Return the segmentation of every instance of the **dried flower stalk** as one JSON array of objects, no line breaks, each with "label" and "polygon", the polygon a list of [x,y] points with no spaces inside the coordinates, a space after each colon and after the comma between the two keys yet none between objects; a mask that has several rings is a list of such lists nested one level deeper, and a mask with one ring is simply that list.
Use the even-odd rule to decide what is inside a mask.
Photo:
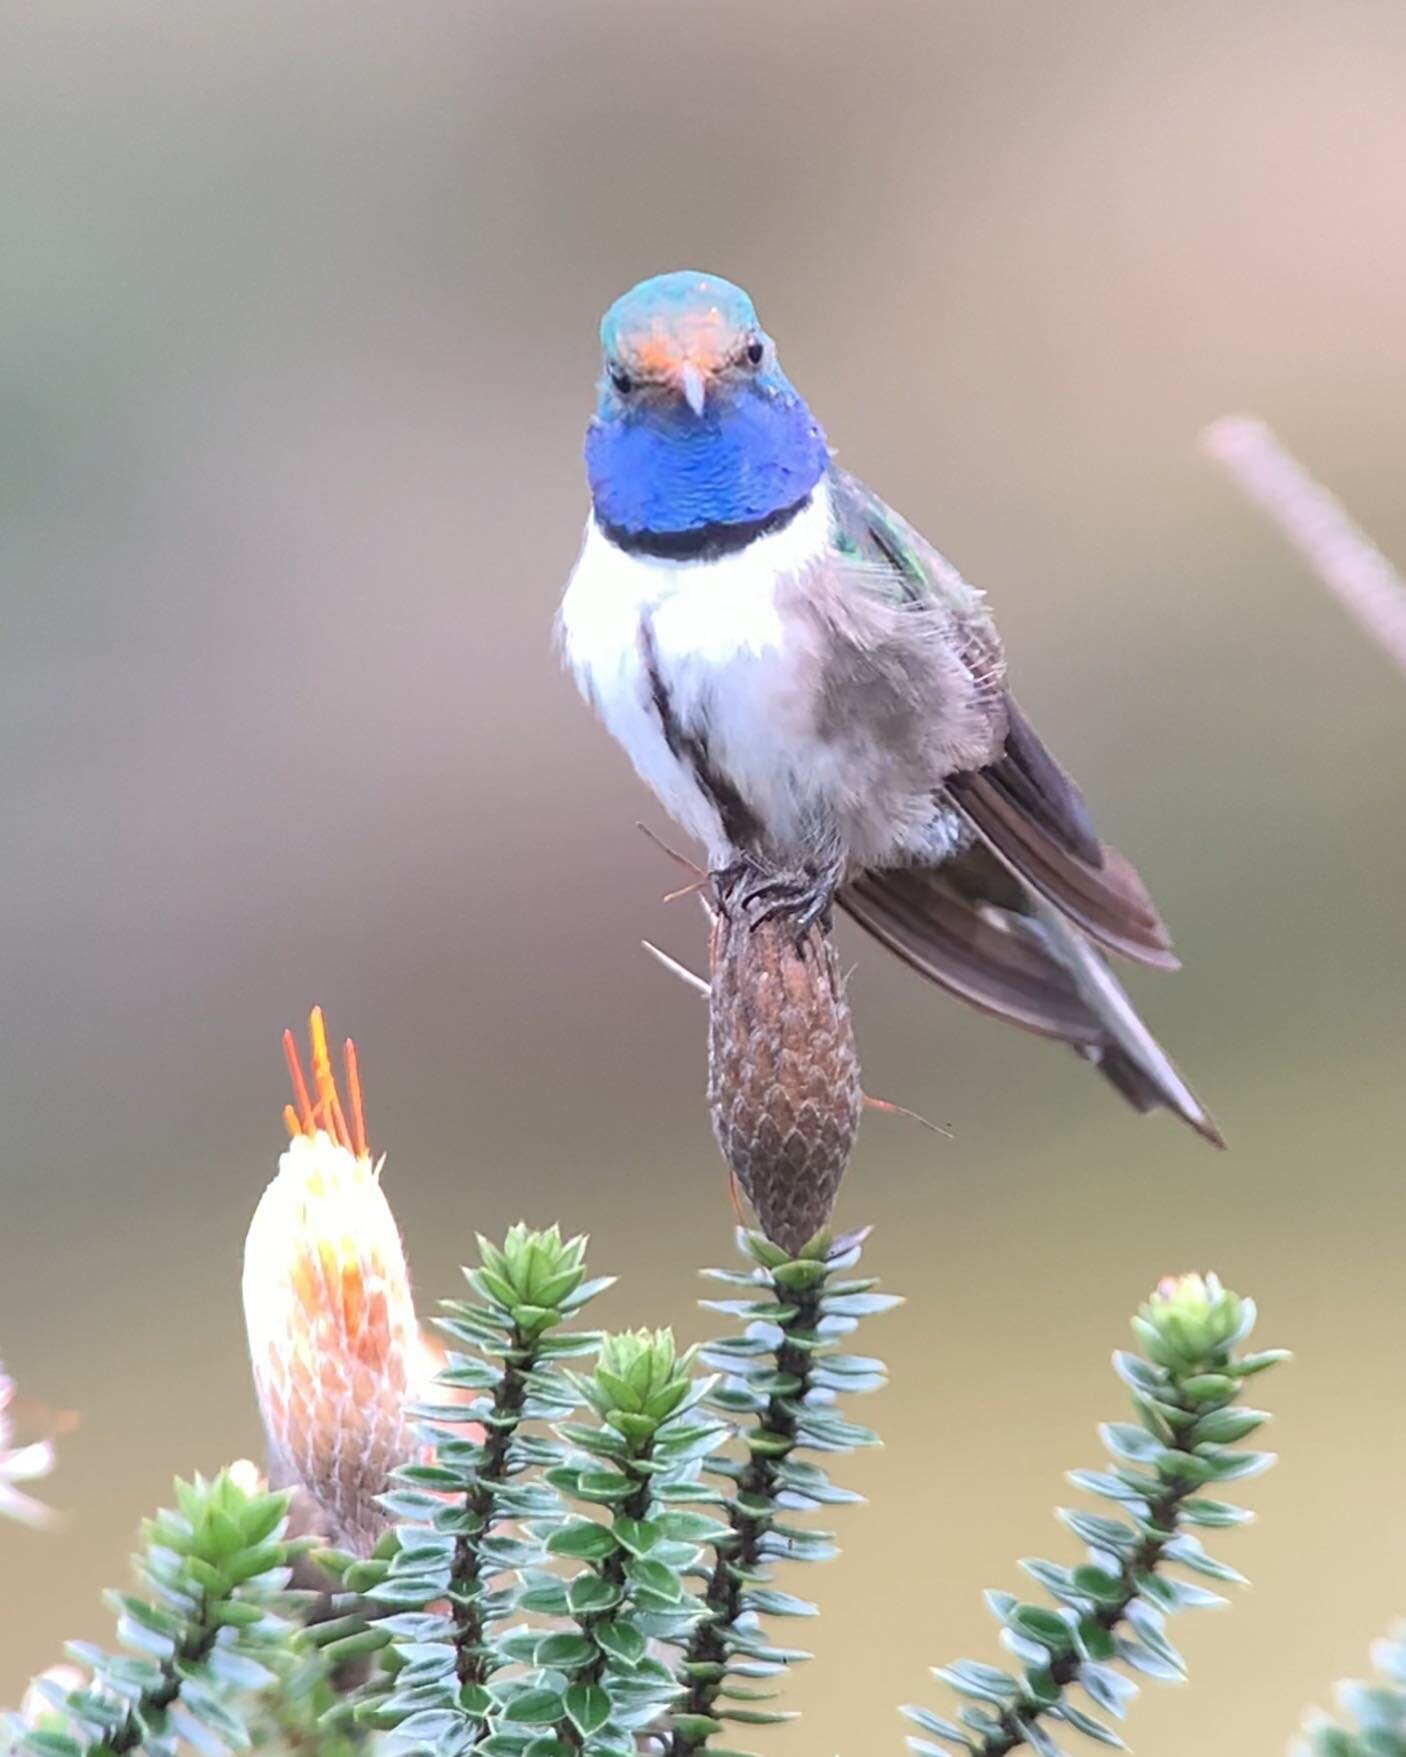
[{"label": "dried flower stalk", "polygon": [[792,1255],[828,1223],[857,1132],[863,1102],[859,1065],[844,983],[827,925],[817,922],[803,929],[786,913],[760,920],[720,899],[715,917],[711,945],[709,1103],[715,1135],[733,1176],[755,1210],[765,1235]]}]

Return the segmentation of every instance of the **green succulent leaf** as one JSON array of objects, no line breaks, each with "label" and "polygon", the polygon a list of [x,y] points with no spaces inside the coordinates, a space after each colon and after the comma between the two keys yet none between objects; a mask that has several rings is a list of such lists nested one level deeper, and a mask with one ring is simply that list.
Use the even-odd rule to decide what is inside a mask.
[{"label": "green succulent leaf", "polygon": [[[757,1617],[814,1615],[814,1605],[769,1583],[775,1562],[818,1562],[836,1553],[833,1538],[796,1524],[796,1515],[860,1498],[833,1483],[813,1455],[843,1452],[874,1443],[874,1436],[828,1407],[836,1396],[872,1391],[885,1383],[882,1362],[841,1353],[838,1339],[863,1318],[898,1303],[874,1292],[872,1280],[850,1278],[864,1234],[833,1240],[820,1234],[793,1257],[757,1233],[738,1232],[745,1270],[713,1271],[712,1278],[738,1290],[738,1297],[703,1303],[737,1322],[744,1333],[720,1336],[702,1346],[699,1357],[720,1376],[704,1392],[703,1405],[723,1424],[675,1441],[680,1457],[694,1449],[722,1490],[710,1496],[718,1516],[668,1513],[652,1517],[666,1543],[704,1544],[710,1556],[700,1610],[696,1602],[676,1674],[681,1699],[669,1714],[673,1757],[685,1757],[706,1747],[716,1757],[720,1719],[767,1723],[780,1711],[740,1706],[729,1677],[772,1677],[805,1655],[772,1645],[755,1625]],[[665,1551],[653,1547],[629,1569],[637,1583]]]},{"label": "green succulent leaf", "polygon": [[605,1726],[611,1716],[611,1703],[608,1691],[598,1684],[578,1684],[570,1687],[565,1693],[564,1702],[566,1716],[583,1738],[589,1738]]},{"label": "green succulent leaf", "polygon": [[136,1563],[139,1590],[105,1595],[117,1615],[118,1639],[132,1652],[112,1655],[89,1643],[71,1643],[69,1653],[91,1676],[74,1690],[43,1679],[38,1689],[49,1710],[35,1725],[15,1721],[10,1728],[12,1750],[35,1757],[114,1757],[157,1742],[167,1727],[201,1751],[218,1753],[248,1748],[255,1695],[278,1681],[291,1664],[294,1604],[284,1591],[292,1562],[311,1545],[286,1539],[289,1497],[252,1488],[237,1471],[226,1471],[209,1480],[199,1477],[175,1483],[177,1507],[146,1522]]}]

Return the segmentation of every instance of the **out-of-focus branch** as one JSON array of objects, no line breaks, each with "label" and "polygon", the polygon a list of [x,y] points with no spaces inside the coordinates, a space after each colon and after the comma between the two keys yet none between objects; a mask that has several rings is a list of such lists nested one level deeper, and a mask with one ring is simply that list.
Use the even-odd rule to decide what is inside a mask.
[{"label": "out-of-focus branch", "polygon": [[1211,424],[1200,434],[1199,447],[1225,469],[1242,492],[1257,504],[1366,633],[1406,672],[1406,581],[1329,492],[1313,478],[1281,444],[1265,422],[1251,417],[1225,417]]}]

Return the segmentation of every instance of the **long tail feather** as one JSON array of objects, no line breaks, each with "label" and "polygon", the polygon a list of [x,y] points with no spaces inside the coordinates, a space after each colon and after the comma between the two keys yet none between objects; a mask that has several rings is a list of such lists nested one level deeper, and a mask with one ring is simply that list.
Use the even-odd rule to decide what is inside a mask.
[{"label": "long tail feather", "polygon": [[1162,1106],[1172,1110],[1215,1147],[1225,1148],[1226,1142],[1212,1116],[1206,1111],[1137,1014],[1127,996],[1100,954],[1044,898],[1035,898],[1034,907],[1053,948],[1057,948],[1089,1008],[1102,1024],[1105,1036],[1102,1045],[1080,1049],[1133,1105],[1144,1111]]},{"label": "long tail feather", "polygon": [[869,872],[851,881],[839,892],[838,903],[863,927],[925,977],[985,1011],[1031,1031],[1065,1042],[1096,1067],[1138,1111],[1166,1107],[1214,1145],[1224,1146],[1219,1130],[1139,1018],[1099,952],[1034,887],[1022,887],[1023,911],[984,900],[980,893],[989,878],[985,851],[976,849],[943,867]]}]

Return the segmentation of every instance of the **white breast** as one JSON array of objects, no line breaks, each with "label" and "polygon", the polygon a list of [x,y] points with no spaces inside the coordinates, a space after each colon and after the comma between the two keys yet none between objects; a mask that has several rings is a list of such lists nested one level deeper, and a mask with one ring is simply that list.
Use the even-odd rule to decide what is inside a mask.
[{"label": "white breast", "polygon": [[706,728],[710,758],[770,825],[774,815],[790,815],[792,753],[803,740],[800,721],[810,706],[797,700],[790,682],[798,670],[786,644],[798,634],[778,609],[778,592],[825,553],[830,521],[828,491],[822,483],[806,508],[782,530],[759,538],[743,550],[708,561],[672,561],[625,553],[609,541],[592,519],[561,607],[558,627],[565,657],[584,693],[669,812],[718,859],[727,858],[728,844],[715,807],[698,785],[691,765],[670,751],[648,670],[650,652],[674,717],[684,733]]}]

